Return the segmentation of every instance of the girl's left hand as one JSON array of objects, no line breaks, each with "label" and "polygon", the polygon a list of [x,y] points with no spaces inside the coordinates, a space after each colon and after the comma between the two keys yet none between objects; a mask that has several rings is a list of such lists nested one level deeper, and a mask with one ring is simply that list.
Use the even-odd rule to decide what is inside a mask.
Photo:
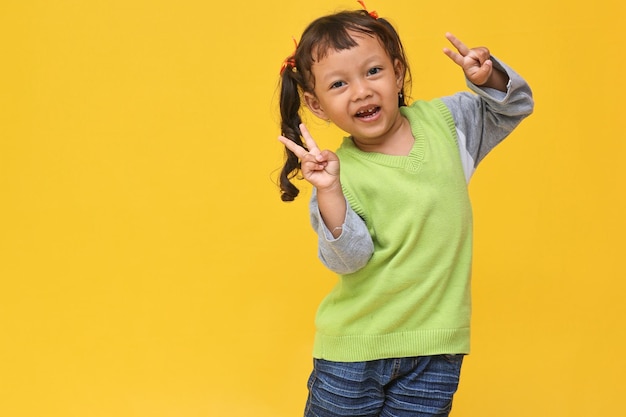
[{"label": "girl's left hand", "polygon": [[459,53],[453,51],[448,48],[443,49],[444,53],[458,65],[462,68],[468,80],[478,86],[482,86],[488,82],[492,74],[493,68],[493,64],[490,58],[490,51],[485,47],[469,48],[462,42],[452,34],[446,32],[446,38],[452,43]]}]

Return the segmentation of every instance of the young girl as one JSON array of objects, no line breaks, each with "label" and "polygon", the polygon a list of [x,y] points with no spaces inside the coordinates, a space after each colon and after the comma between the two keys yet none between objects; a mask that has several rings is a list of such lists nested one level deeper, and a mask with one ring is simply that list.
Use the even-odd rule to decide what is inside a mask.
[{"label": "young girl", "polygon": [[[293,200],[299,192],[291,181],[298,173],[315,187],[310,205],[311,221],[319,237],[319,256],[324,265],[341,276],[337,285],[322,302],[317,313],[313,371],[310,378],[305,416],[448,416],[456,390],[463,356],[470,351],[470,278],[472,243],[472,214],[466,185],[479,162],[533,110],[532,94],[527,84],[511,69],[491,56],[487,48],[469,48],[451,34],[446,35],[456,50],[444,49],[445,54],[464,71],[468,86],[475,94],[467,92],[428,101],[417,101],[406,107],[404,92],[410,72],[400,39],[391,25],[373,12],[360,11],[336,13],[313,21],[304,32],[293,56],[286,60],[281,71],[281,111],[283,135],[279,139],[286,147],[287,158],[280,180],[283,201]],[[336,153],[319,149],[298,115],[304,103],[316,117],[333,122],[349,134]]]}]

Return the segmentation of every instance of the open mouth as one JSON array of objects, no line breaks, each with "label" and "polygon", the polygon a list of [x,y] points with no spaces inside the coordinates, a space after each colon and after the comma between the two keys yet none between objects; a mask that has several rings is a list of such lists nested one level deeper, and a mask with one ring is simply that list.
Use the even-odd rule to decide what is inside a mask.
[{"label": "open mouth", "polygon": [[372,107],[359,110],[355,115],[357,117],[363,119],[369,119],[374,117],[380,111],[380,107],[378,106],[372,106]]}]

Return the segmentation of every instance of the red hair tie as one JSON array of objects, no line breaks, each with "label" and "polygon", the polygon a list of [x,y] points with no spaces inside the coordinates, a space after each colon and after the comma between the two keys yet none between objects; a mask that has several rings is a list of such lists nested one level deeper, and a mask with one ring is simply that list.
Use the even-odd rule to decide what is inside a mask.
[{"label": "red hair tie", "polygon": [[370,16],[375,19],[378,19],[379,17],[376,11],[371,11],[370,13],[367,9],[367,8],[362,0],[357,0],[357,1]]},{"label": "red hair tie", "polygon": [[291,68],[293,72],[297,72],[296,62],[295,59],[295,55],[297,48],[298,44],[295,38],[292,38],[294,43],[294,50],[293,54],[286,58],[283,63],[280,70],[281,77],[287,67],[291,66]]}]

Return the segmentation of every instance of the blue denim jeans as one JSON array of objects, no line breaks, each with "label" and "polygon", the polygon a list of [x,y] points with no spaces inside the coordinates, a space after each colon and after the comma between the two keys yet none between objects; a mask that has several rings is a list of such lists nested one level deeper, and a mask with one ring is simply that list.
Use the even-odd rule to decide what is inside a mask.
[{"label": "blue denim jeans", "polygon": [[451,410],[453,396],[458,386],[463,355],[439,355],[431,356],[388,359],[354,363],[332,362],[314,359],[314,369],[308,381],[309,394],[305,411],[305,417],[405,417],[448,416]]}]

